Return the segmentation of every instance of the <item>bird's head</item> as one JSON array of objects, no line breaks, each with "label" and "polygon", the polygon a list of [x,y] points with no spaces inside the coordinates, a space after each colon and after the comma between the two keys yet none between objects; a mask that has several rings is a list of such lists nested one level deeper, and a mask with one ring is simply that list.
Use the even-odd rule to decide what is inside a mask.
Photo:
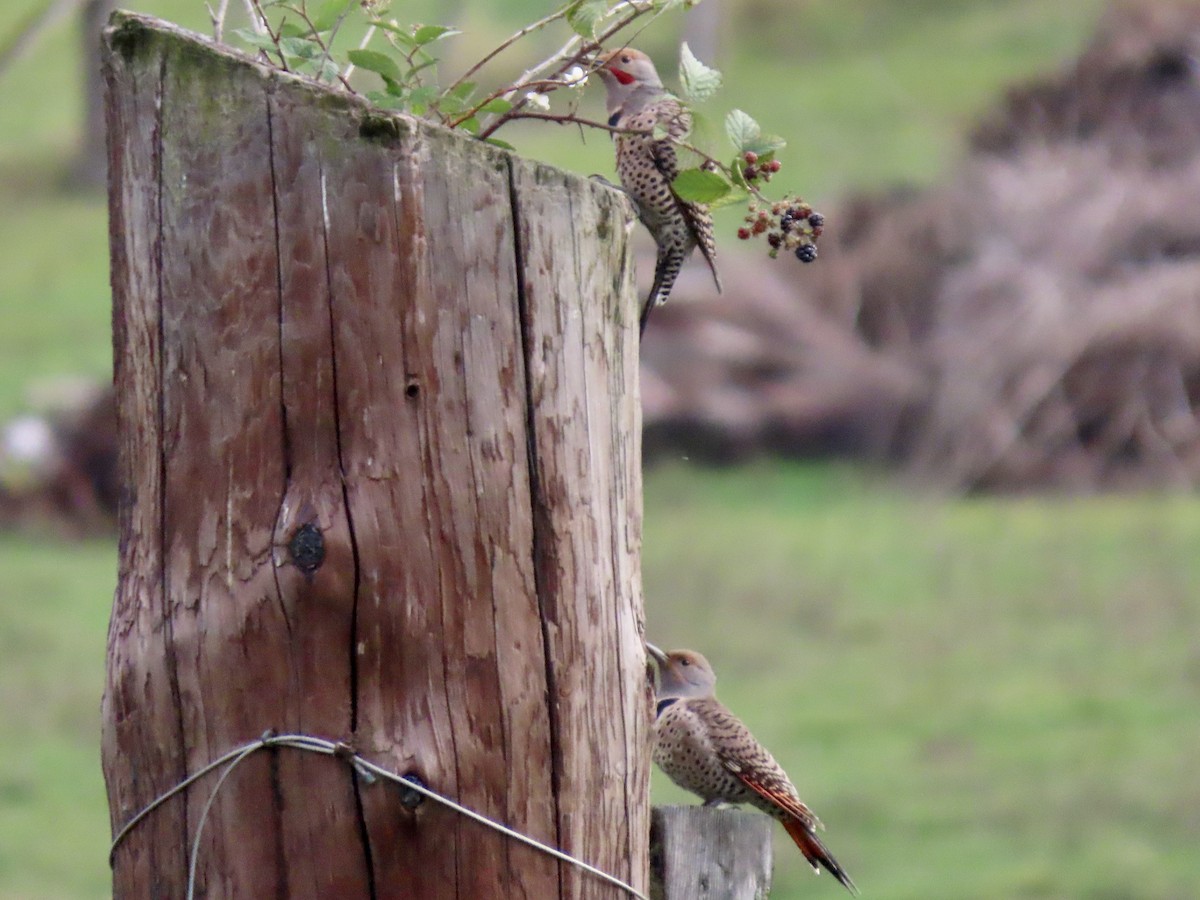
[{"label": "bird's head", "polygon": [[654,645],[647,642],[646,649],[658,664],[659,676],[658,698],[673,697],[705,697],[713,695],[716,682],[716,675],[705,657],[695,651],[685,650],[664,651]]},{"label": "bird's head", "polygon": [[610,112],[620,109],[631,94],[640,89],[662,90],[663,86],[652,60],[643,52],[630,48],[622,48],[602,53],[597,59],[596,72],[605,84],[607,91],[607,106]]}]

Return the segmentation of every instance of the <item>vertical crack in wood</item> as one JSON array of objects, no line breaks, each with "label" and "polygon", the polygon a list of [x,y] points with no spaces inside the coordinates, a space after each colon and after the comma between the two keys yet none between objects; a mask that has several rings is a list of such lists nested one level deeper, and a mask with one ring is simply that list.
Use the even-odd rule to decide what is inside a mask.
[{"label": "vertical crack in wood", "polygon": [[[276,166],[276,142],[270,89],[265,92],[265,111],[268,140],[268,162],[271,182],[272,214],[276,268],[278,352],[279,378],[279,398],[284,476],[280,491],[281,504],[286,503],[292,468],[292,451],[289,419],[285,394],[286,374],[284,356],[284,323],[283,266],[280,229],[279,194]],[[288,636],[288,644],[291,648],[294,642],[292,622],[279,577],[279,565],[272,551],[271,565],[277,599]],[[287,524],[279,520],[284,511],[281,505],[277,518],[276,533],[282,533],[278,526]]]},{"label": "vertical crack in wood", "polygon": [[[318,154],[318,176],[322,194],[321,236],[326,285],[330,366],[332,384],[334,431],[342,503],[345,514],[353,568],[352,601],[349,648],[350,733],[356,735],[358,727],[358,703],[359,681],[358,658],[358,623],[361,594],[361,562],[352,506],[345,474],[345,467],[338,373],[334,290],[329,245],[329,222],[326,199],[326,176],[323,158]],[[373,900],[377,898],[376,875],[370,836],[362,795],[364,784],[356,769],[351,771],[358,832],[363,850],[368,886],[369,897]]]},{"label": "vertical crack in wood", "polygon": [[[562,830],[560,796],[563,761],[559,737],[560,723],[557,706],[557,689],[550,631],[550,614],[545,602],[546,587],[542,572],[548,526],[539,474],[539,461],[536,436],[532,373],[536,349],[533,345],[532,324],[530,320],[525,272],[525,251],[521,237],[522,222],[513,156],[506,157],[507,165],[514,247],[518,312],[518,335],[524,367],[526,447],[527,451],[532,529],[532,569],[542,634],[551,765],[551,782],[554,814],[555,846],[562,847]],[[566,888],[564,867],[558,863],[559,896],[563,896]]]},{"label": "vertical crack in wood", "polygon": [[[162,48],[156,89],[154,157],[156,183],[157,231],[155,239],[158,344],[157,401],[159,460],[159,495],[157,499],[159,514],[159,587],[165,650],[165,664],[172,701],[176,714],[176,745],[179,750],[179,769],[176,780],[183,781],[187,776],[185,729],[182,694],[180,686],[173,623],[167,586],[166,561],[168,557],[167,514],[166,365],[166,341],[164,315],[164,137],[163,133],[167,96],[166,87],[168,53]],[[180,847],[190,847],[188,823],[190,811],[189,792],[184,790],[178,800],[183,809],[179,820],[181,832]],[[185,878],[187,859],[185,854]]]},{"label": "vertical crack in wood", "polygon": [[[281,507],[277,513],[277,533],[280,518],[284,511],[282,504],[286,502],[292,467],[292,453],[287,406],[285,396],[283,265],[281,245],[279,205],[279,189],[276,166],[276,140],[270,87],[264,90],[264,112],[267,130],[268,146],[267,158],[271,184],[272,218],[276,272],[277,319],[280,423],[283,460],[283,482],[280,488]],[[275,821],[274,833],[275,841],[276,896],[281,900],[289,896],[287,855],[284,839],[283,815],[284,801],[283,786],[281,781],[278,748],[270,751],[270,778]],[[288,637],[287,643],[290,650],[294,650],[293,627],[279,577],[279,566],[273,551],[270,560],[276,596]],[[295,669],[290,666],[294,680]]]}]

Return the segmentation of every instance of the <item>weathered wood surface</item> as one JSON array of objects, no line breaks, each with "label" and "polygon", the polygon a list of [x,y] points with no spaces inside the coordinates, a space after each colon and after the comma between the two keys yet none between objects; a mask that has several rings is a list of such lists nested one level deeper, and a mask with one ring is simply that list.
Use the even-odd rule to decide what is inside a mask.
[{"label": "weathered wood surface", "polygon": [[[123,482],[120,576],[110,632],[103,754],[114,832],[155,797],[224,752],[271,729],[348,741],[369,758],[646,889],[649,707],[644,682],[640,580],[641,494],[636,312],[624,203],[610,190],[408,119],[372,113],[352,98],[281,75],[160,22],[119,13],[106,35],[115,348]],[[409,812],[392,787],[360,784],[339,761],[283,749],[250,757],[229,779],[211,811],[199,852],[199,893],[211,897],[612,897],[615,889],[428,802]],[[216,777],[211,775],[133,829],[114,854],[115,896],[183,896],[189,841]]]},{"label": "weathered wood surface", "polygon": [[730,808],[710,808],[698,806],[655,806],[651,815],[651,900],[760,900],[770,894],[772,868],[772,819],[759,813]]}]

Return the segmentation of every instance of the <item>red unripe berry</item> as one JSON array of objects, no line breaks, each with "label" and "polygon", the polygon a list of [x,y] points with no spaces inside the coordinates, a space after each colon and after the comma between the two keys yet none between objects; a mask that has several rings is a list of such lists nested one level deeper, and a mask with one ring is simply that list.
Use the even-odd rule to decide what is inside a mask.
[{"label": "red unripe berry", "polygon": [[756,235],[764,233],[768,229],[768,224],[766,220],[761,219],[756,221],[752,227],[752,232]]},{"label": "red unripe berry", "polygon": [[746,151],[743,157],[744,161],[747,165],[754,165],[758,160],[758,154],[752,151]]},{"label": "red unripe berry", "polygon": [[738,229],[737,235],[739,239],[743,240],[747,240],[751,237],[751,233],[749,229],[743,227]]},{"label": "red unripe berry", "polygon": [[777,173],[781,168],[781,163],[778,159],[773,159],[767,164],[767,168],[769,172],[773,173]]}]

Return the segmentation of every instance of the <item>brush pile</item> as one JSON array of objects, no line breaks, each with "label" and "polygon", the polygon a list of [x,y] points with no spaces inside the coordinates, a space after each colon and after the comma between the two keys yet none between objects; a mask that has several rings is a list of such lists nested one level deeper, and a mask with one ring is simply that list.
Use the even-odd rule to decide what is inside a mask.
[{"label": "brush pile", "polygon": [[1055,78],[1015,89],[971,137],[971,156],[944,184],[908,194],[855,198],[830,212],[819,264],[811,267],[729,267],[726,297],[706,298],[697,280],[680,282],[677,301],[660,310],[645,342],[643,384],[647,456],[687,454],[728,461],[756,453],[845,455],[895,465],[919,479],[955,490],[1095,489],[1132,486],[1182,487],[1200,485],[1200,201],[1200,7],[1191,3],[1145,2],[1114,7],[1078,63]]}]

